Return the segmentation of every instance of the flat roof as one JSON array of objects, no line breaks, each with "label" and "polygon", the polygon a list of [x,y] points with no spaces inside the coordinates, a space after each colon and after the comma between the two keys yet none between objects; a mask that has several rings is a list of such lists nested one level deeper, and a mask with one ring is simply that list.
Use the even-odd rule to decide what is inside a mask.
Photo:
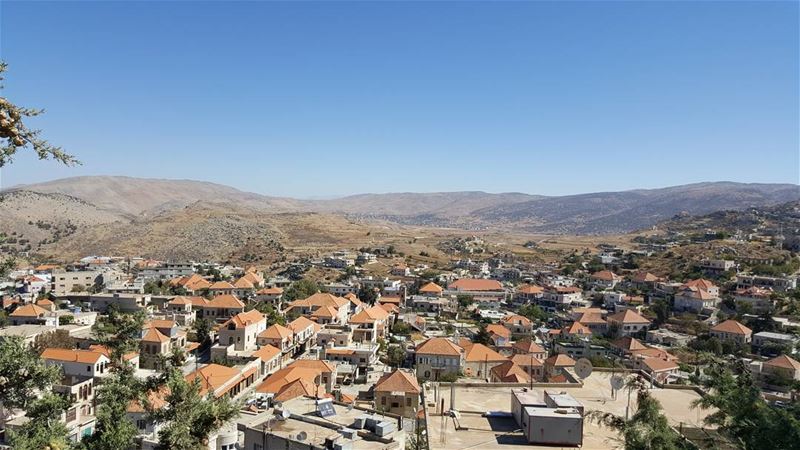
[{"label": "flat roof", "polygon": [[781,333],[763,331],[754,334],[753,336],[765,337],[766,338],[782,340],[794,340],[797,338],[792,335]]},{"label": "flat roof", "polygon": [[521,388],[517,389],[512,389],[512,395],[514,395],[520,403],[522,405],[536,405],[544,403],[541,395],[535,390],[531,390],[527,388]]},{"label": "flat roof", "polygon": [[[282,410],[288,410],[292,415],[308,417],[309,421],[292,418],[281,420],[276,419],[274,409],[263,412],[247,420],[239,419],[241,423],[253,429],[262,430],[268,426],[271,433],[281,437],[296,441],[296,437],[299,432],[305,432],[307,436],[303,443],[305,445],[312,444],[324,447],[325,438],[338,438],[344,442],[343,436],[334,427],[350,428],[358,417],[370,413],[356,408],[350,409],[346,406],[334,405],[336,414],[322,419],[317,413],[316,400],[308,397],[299,397],[282,403]],[[399,447],[398,441],[386,444],[374,441],[367,441],[357,435],[355,439],[346,441],[352,444],[353,449],[373,450],[377,448]],[[391,421],[397,425],[397,419],[389,416],[383,416],[385,421]],[[330,427],[317,424],[311,421],[330,424]],[[394,438],[393,433],[385,438]],[[378,413],[375,417],[381,417]]]},{"label": "flat roof", "polygon": [[548,397],[559,407],[564,407],[583,408],[584,405],[576,399],[571,395],[566,392],[562,391],[556,391],[546,390],[545,393],[546,397]]},{"label": "flat roof", "polygon": [[56,329],[55,326],[32,324],[26,324],[22,325],[18,325],[8,326],[4,328],[0,328],[0,337],[13,336],[27,337],[37,335],[41,333],[48,332]]},{"label": "flat roof", "polygon": [[[460,412],[457,421],[460,428],[456,430],[454,418],[444,418],[435,414],[435,407],[428,402],[426,406],[428,417],[428,428],[431,448],[442,450],[460,450],[466,448],[473,450],[553,450],[553,446],[540,446],[528,444],[518,427],[512,418],[483,417],[482,413],[488,411],[508,411],[510,407],[510,395],[512,390],[517,388],[494,386],[490,384],[481,384],[468,387],[456,385],[455,409]],[[596,371],[583,381],[583,386],[544,388],[548,390],[564,391],[583,404],[586,411],[601,411],[624,417],[628,396],[620,391],[614,400],[611,396],[611,372]],[[651,395],[659,401],[670,424],[676,427],[680,425],[702,427],[702,420],[715,410],[692,409],[690,403],[701,396],[692,390],[655,388],[650,390]],[[583,450],[601,450],[622,448],[618,433],[614,430],[585,419],[583,427]],[[445,384],[439,388],[439,402],[443,399],[446,407],[450,404],[450,386]],[[426,399],[434,399],[431,383],[426,383]],[[631,408],[635,408],[636,396],[631,395]],[[541,390],[541,386],[533,388]]]},{"label": "flat roof", "polygon": [[535,417],[555,417],[560,418],[581,419],[582,417],[580,413],[575,409],[567,409],[544,407],[529,406],[524,408],[525,412],[530,416]]}]

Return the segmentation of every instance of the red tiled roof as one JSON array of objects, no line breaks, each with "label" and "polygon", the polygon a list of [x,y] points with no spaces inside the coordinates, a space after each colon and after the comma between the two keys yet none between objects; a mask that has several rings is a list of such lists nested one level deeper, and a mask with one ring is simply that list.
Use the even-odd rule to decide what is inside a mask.
[{"label": "red tiled roof", "polygon": [[460,279],[450,284],[448,289],[464,291],[499,291],[504,290],[502,286],[497,280],[483,279],[475,279],[463,278],[465,279]]},{"label": "red tiled roof", "polygon": [[448,339],[446,338],[431,338],[417,345],[416,352],[418,354],[428,354],[450,356],[459,356],[462,352],[462,348],[458,346]]},{"label": "red tiled roof", "polygon": [[711,331],[728,333],[740,335],[748,335],[752,334],[752,330],[735,320],[730,319],[720,323],[715,326],[711,328]]}]

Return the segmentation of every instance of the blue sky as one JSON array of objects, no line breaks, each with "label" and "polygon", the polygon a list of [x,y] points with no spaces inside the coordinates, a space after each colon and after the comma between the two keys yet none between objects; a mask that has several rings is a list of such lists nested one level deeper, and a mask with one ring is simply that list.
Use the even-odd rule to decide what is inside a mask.
[{"label": "blue sky", "polygon": [[70,169],[22,155],[2,172],[2,186],[73,176],[102,174],[209,180],[264,194],[309,197],[371,192],[483,190],[491,192],[515,191],[550,195],[664,186],[702,181],[797,182],[800,172],[798,85],[798,3],[732,2],[558,2],[113,2],[1,2],[0,7],[0,57],[10,64],[3,95],[20,104],[47,108],[47,114],[30,122],[85,163]]}]

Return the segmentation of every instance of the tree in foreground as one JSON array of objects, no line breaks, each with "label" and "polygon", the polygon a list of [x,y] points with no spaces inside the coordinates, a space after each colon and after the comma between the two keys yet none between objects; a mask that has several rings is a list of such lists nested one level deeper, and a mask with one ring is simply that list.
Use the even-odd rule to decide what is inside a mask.
[{"label": "tree in foreground", "polygon": [[[12,103],[3,96],[0,96],[0,168],[12,162],[14,156],[20,149],[31,148],[40,159],[52,159],[67,165],[79,164],[78,160],[66,153],[59,147],[54,146],[42,138],[40,130],[30,128],[23,122],[24,118],[33,117],[42,114],[43,110],[20,107]],[[3,74],[7,68],[7,63],[0,62],[0,89],[2,89]]]},{"label": "tree in foreground", "polygon": [[752,373],[744,363],[739,360],[732,369],[722,362],[716,362],[707,367],[702,382],[707,391],[707,395],[695,401],[692,406],[715,410],[704,419],[708,425],[714,425],[739,442],[740,446],[748,450],[787,449],[800,449],[800,405],[794,404],[788,409],[771,408],[762,397]]},{"label": "tree in foreground", "polygon": [[163,425],[159,433],[159,444],[164,448],[176,450],[192,450],[200,448],[207,448],[209,436],[217,431],[226,423],[239,416],[239,404],[226,396],[216,398],[212,395],[201,393],[200,383],[197,379],[190,381],[185,379],[179,368],[169,365],[159,379],[163,390],[167,394],[162,397],[166,404],[161,407],[157,407],[148,401],[144,402],[151,418]]},{"label": "tree in foreground", "polygon": [[139,401],[139,396],[142,391],[142,384],[134,375],[133,367],[129,364],[124,363],[115,367],[112,372],[97,389],[97,408],[96,413],[97,423],[94,434],[82,441],[84,448],[92,450],[114,450],[130,448],[138,432],[132,421],[127,417],[127,411],[131,401]]},{"label": "tree in foreground", "polygon": [[589,413],[589,417],[604,425],[608,426],[620,432],[626,450],[682,450],[692,448],[680,435],[671,428],[666,417],[662,412],[661,403],[651,395],[642,381],[635,379],[626,388],[637,390],[637,408],[635,413],[628,419],[600,411],[593,411]]},{"label": "tree in foreground", "polygon": [[134,369],[125,359],[125,355],[137,349],[145,318],[143,313],[128,314],[120,312],[116,307],[110,307],[106,316],[96,323],[93,329],[96,338],[110,350],[111,367],[110,374],[97,389],[97,423],[94,434],[83,442],[83,448],[94,450],[108,450],[130,448],[138,431],[127,415],[127,410],[131,402],[140,400],[142,384],[134,375]]},{"label": "tree in foreground", "polygon": [[48,390],[53,383],[60,378],[60,368],[53,366],[47,367],[37,353],[30,349],[21,337],[8,337],[0,341],[0,403],[4,410],[17,409],[27,410],[33,400],[37,398],[37,393]]},{"label": "tree in foreground", "polygon": [[71,403],[66,397],[52,393],[45,393],[31,402],[26,410],[26,416],[29,420],[18,428],[10,430],[8,439],[15,450],[65,450],[73,447],[68,437],[68,430],[61,420],[62,415]]}]

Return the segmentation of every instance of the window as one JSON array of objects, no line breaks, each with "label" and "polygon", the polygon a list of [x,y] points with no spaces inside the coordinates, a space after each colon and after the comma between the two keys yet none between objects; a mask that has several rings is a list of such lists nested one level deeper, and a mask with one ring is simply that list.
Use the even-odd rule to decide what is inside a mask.
[{"label": "window", "polygon": [[406,406],[409,407],[411,406],[412,402],[412,398],[410,397],[406,397]]},{"label": "window", "polygon": [[381,397],[381,405],[386,405],[386,397]]},{"label": "window", "polygon": [[146,428],[146,421],[141,419],[136,421],[137,427],[140,430],[145,430]]}]

